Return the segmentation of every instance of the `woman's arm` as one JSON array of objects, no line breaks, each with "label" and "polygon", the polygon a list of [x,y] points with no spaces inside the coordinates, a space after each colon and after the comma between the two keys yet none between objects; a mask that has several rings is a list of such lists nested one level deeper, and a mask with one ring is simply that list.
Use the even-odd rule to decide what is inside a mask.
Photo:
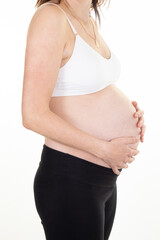
[{"label": "woman's arm", "polygon": [[22,104],[22,113],[23,125],[24,127],[51,139],[58,141],[61,143],[86,151],[95,155],[97,154],[97,145],[100,140],[86,133],[75,127],[52,112],[49,108],[49,102],[58,74],[61,62],[63,50],[65,46],[67,37],[66,30],[66,17],[55,5],[49,5],[37,10],[30,23],[27,35],[27,42],[26,47],[23,89]]}]

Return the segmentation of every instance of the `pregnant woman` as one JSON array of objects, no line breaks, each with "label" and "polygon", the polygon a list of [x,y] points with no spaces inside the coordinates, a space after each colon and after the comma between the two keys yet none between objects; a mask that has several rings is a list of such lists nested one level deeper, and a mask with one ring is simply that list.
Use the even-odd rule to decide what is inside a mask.
[{"label": "pregnant woman", "polygon": [[31,20],[27,34],[22,104],[23,126],[45,137],[39,165],[34,178],[34,193],[36,208],[42,223],[47,240],[105,240],[109,239],[115,216],[117,196],[117,189],[116,180],[122,169],[128,167],[127,163],[131,163],[139,152],[137,148],[140,140],[143,142],[145,128],[143,116],[144,112],[139,109],[136,102],[131,102],[127,96],[113,84],[118,80],[120,73],[120,62],[113,50],[108,47],[99,33],[96,21],[91,16],[90,9],[98,13],[98,0],[72,0],[50,1],[40,0],[36,3],[38,8]]}]

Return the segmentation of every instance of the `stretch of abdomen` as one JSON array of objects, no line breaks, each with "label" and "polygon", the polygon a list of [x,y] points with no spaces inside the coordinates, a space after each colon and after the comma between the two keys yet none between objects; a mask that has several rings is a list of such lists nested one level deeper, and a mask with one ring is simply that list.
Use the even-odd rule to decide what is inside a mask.
[{"label": "stretch of abdomen", "polygon": [[[130,100],[122,91],[113,84],[112,84],[104,89],[94,93],[82,95],[73,96],[53,97],[51,98],[50,107],[51,111],[52,111],[73,125],[95,137],[106,140],[109,140],[113,138],[124,136],[140,136],[140,129],[136,126],[138,119],[133,117],[133,113],[136,111]],[[89,153],[70,147],[47,138],[45,138],[45,144],[50,147],[85,159],[94,163],[107,166],[102,160]],[[128,144],[133,148],[137,148],[139,143],[134,144]]]}]

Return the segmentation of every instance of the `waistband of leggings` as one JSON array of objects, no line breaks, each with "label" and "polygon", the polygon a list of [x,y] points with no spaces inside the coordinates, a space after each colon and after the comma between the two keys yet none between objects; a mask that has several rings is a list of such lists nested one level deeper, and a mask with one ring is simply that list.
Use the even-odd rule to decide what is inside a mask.
[{"label": "waistband of leggings", "polygon": [[[97,183],[102,184],[103,182],[114,183],[119,175],[115,174],[111,168],[105,167],[91,162],[79,157],[51,148],[44,144],[43,143],[43,148],[41,158],[41,163],[45,165],[49,168],[54,170],[60,173],[66,173],[71,177],[78,180],[78,179],[93,183]],[[122,168],[118,170],[121,172]]]}]

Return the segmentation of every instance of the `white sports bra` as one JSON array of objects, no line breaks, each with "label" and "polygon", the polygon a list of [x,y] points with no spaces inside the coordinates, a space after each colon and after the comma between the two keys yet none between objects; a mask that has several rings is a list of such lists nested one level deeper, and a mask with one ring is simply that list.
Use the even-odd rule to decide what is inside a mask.
[{"label": "white sports bra", "polygon": [[74,49],[72,55],[65,65],[60,68],[57,80],[51,97],[58,96],[62,96],[81,95],[96,92],[104,88],[118,80],[120,74],[121,66],[119,61],[115,54],[110,49],[111,57],[108,59],[101,55],[95,50],[79,36],[65,12],[58,4],[52,3],[46,3],[41,5],[53,4],[60,8],[66,16],[71,27],[76,37],[75,42]]}]

